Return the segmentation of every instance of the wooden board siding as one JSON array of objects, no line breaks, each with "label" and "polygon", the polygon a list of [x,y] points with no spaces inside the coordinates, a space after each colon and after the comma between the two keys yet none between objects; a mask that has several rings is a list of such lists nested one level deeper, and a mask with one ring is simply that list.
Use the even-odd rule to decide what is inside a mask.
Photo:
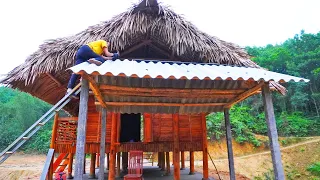
[{"label": "wooden board siding", "polygon": [[[202,141],[202,135],[201,116],[198,114],[193,114],[189,115],[179,115],[179,141],[181,142]],[[153,142],[173,141],[173,133],[172,129],[173,125],[172,114],[151,114],[150,116],[152,120],[152,132]]]}]

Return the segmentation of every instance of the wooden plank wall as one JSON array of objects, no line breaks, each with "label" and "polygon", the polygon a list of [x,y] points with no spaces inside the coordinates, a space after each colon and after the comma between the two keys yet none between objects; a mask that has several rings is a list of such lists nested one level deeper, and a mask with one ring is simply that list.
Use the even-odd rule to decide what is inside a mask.
[{"label": "wooden plank wall", "polygon": [[[182,142],[202,141],[202,133],[201,118],[200,114],[193,114],[189,115],[179,115],[179,141]],[[152,132],[153,142],[164,142],[173,141],[173,123],[172,114],[151,114],[152,122]]]}]

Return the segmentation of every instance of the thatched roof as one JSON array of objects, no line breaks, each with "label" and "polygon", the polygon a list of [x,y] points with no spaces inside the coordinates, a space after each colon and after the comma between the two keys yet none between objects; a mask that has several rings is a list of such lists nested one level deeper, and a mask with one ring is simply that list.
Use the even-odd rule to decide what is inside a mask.
[{"label": "thatched roof", "polygon": [[[1,83],[9,84],[13,87],[30,93],[50,103],[55,103],[57,98],[57,93],[62,97],[64,93],[70,74],[66,69],[74,64],[74,56],[78,48],[82,45],[94,40],[103,39],[110,42],[110,51],[119,50],[123,58],[135,58],[158,59],[177,61],[191,61],[204,62],[261,68],[250,59],[250,57],[244,49],[235,44],[224,41],[200,31],[192,24],[179,15],[174,12],[169,8],[161,5],[155,0],[143,0],[143,1],[109,20],[89,27],[83,31],[72,36],[49,40],[40,45],[39,49],[28,57],[25,62],[11,71]],[[42,88],[50,86],[51,90]],[[56,83],[50,85],[48,81]],[[50,94],[56,94],[53,96],[49,98]]]}]

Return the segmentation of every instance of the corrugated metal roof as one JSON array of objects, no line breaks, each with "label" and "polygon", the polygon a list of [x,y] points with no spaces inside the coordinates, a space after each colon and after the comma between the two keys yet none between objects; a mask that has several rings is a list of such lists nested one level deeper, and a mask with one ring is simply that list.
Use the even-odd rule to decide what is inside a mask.
[{"label": "corrugated metal roof", "polygon": [[171,62],[138,60],[124,60],[107,61],[99,66],[85,62],[70,68],[74,73],[80,73],[82,70],[88,74],[111,75],[116,76],[123,75],[127,77],[135,77],[137,76],[141,78],[145,77],[152,78],[161,78],[165,79],[169,78],[184,79],[197,79],[204,80],[202,79],[221,80],[247,80],[252,79],[256,81],[262,80],[267,81],[273,80],[277,82],[284,82],[293,81],[297,82],[302,81],[307,82],[310,80],[306,79],[292,76],[274,72],[261,69],[253,68],[232,66],[212,64],[196,63],[175,62]]}]

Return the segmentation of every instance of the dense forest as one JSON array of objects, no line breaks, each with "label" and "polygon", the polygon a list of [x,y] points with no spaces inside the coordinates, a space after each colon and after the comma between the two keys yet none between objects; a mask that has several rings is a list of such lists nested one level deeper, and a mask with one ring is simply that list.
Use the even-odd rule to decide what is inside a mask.
[{"label": "dense forest", "polygon": [[[280,136],[311,136],[320,135],[320,49],[320,33],[316,34],[307,34],[303,31],[292,38],[279,45],[268,45],[264,47],[246,47],[248,53],[252,56],[252,60],[256,62],[261,66],[269,70],[277,72],[311,79],[309,83],[295,83],[289,82],[283,85],[288,89],[287,96],[283,96],[278,93],[274,92],[273,95],[278,132]],[[25,93],[5,87],[0,87],[0,152],[48,110],[52,106]],[[255,134],[259,134],[266,135],[267,129],[265,121],[261,95],[255,95],[232,108],[230,114],[233,136],[238,143],[247,142],[253,143],[256,147],[260,145],[260,141],[256,139]],[[27,143],[22,149],[28,152],[38,152],[45,153],[48,149],[50,140],[52,121],[40,131],[32,138],[31,142]],[[224,135],[224,122],[222,113],[215,113],[207,116],[208,133],[208,137],[213,140],[220,140]]]}]

